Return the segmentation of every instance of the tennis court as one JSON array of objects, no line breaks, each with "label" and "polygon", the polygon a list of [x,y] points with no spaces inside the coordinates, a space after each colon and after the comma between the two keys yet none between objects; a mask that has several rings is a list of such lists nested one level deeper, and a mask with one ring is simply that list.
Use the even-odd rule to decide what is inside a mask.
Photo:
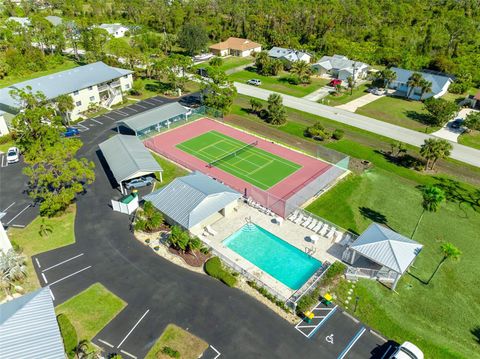
[{"label": "tennis court", "polygon": [[261,189],[266,190],[278,183],[298,170],[302,167],[300,165],[263,150],[257,147],[258,141],[247,143],[238,140],[213,130],[176,145],[177,148],[203,161],[207,162],[210,167],[216,167],[248,182]]}]

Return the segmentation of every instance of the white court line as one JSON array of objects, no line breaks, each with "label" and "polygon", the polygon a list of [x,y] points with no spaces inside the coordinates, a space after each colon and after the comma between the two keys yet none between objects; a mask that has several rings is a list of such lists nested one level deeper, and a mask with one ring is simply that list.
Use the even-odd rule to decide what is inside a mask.
[{"label": "white court line", "polygon": [[216,359],[221,356],[221,354],[216,348],[211,345],[210,346],[217,354],[217,356],[214,356],[216,357],[212,359]]},{"label": "white court line", "polygon": [[73,276],[90,268],[92,267],[90,266],[88,266],[78,271],[64,277],[50,284],[50,286],[51,286],[60,282]]},{"label": "white court line", "polygon": [[38,258],[35,258],[35,260],[37,264],[38,268],[41,268],[40,262],[39,262]]},{"label": "white court line", "polygon": [[75,256],[61,262],[47,268],[42,271],[43,272],[45,272],[51,269],[63,264],[79,257],[85,254],[83,253],[80,254]]},{"label": "white court line", "polygon": [[14,202],[12,203],[7,207],[3,210],[1,211],[0,212],[5,212],[12,206],[17,202]]},{"label": "white court line", "polygon": [[94,119],[90,119],[90,120],[99,124],[103,125],[103,123],[99,121]]},{"label": "white court line", "polygon": [[47,278],[46,277],[44,273],[42,273],[42,277],[46,285],[47,284],[48,284]]},{"label": "white court line", "polygon": [[101,339],[97,339],[98,341],[99,342],[104,344],[112,348],[114,348],[114,345],[111,344]]},{"label": "white court line", "polygon": [[120,347],[128,337],[134,330],[139,324],[148,313],[149,312],[149,308],[143,315],[132,328],[118,345],[117,348],[121,348]]},{"label": "white court line", "polygon": [[134,359],[137,359],[137,357],[123,350],[120,350],[122,353]]},{"label": "white court line", "polygon": [[30,205],[27,206],[15,216],[8,222],[6,224],[8,225],[19,216],[32,205],[28,204]]}]

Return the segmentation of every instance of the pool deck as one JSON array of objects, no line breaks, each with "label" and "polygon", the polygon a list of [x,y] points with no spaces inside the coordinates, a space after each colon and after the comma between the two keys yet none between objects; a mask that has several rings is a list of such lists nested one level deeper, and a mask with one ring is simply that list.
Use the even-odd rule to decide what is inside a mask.
[{"label": "pool deck", "polygon": [[344,248],[340,245],[317,234],[320,237],[316,244],[312,244],[309,240],[309,236],[315,234],[310,230],[286,219],[279,225],[274,217],[267,215],[248,205],[246,203],[240,202],[237,209],[228,217],[223,217],[219,220],[211,225],[212,229],[217,232],[215,236],[206,234],[203,230],[193,233],[222,256],[226,257],[231,262],[263,283],[285,298],[289,298],[295,291],[285,285],[224,245],[223,241],[238,230],[247,223],[245,218],[249,218],[254,223],[262,227],[303,252],[308,248],[315,248],[316,252],[311,255],[322,262],[327,261],[332,263],[340,258]]}]

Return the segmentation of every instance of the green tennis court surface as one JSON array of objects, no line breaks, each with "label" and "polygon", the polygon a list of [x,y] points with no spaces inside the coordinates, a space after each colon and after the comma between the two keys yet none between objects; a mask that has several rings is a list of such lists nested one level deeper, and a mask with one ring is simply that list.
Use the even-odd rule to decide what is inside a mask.
[{"label": "green tennis court surface", "polygon": [[216,131],[210,131],[199,136],[178,144],[177,148],[206,162],[252,184],[261,189],[265,190],[273,186],[302,167],[297,164],[260,149],[253,144],[245,143],[225,135]]}]

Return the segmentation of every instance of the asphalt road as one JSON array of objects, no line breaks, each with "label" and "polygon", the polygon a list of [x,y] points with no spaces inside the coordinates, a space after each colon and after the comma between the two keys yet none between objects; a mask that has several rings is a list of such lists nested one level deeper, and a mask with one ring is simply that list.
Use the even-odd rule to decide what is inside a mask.
[{"label": "asphalt road", "polygon": [[[102,330],[92,341],[109,351],[121,353],[125,358],[143,358],[168,323],[175,323],[207,341],[212,347],[204,357],[216,357],[216,350],[225,358],[382,358],[387,342],[367,329],[357,338],[360,329],[364,326],[339,312],[337,317],[333,317],[309,339],[289,323],[259,302],[238,289],[227,287],[213,278],[192,272],[166,261],[134,238],[129,229],[129,216],[112,211],[109,205],[111,198],[118,196],[119,192],[112,184],[98,157],[98,144],[115,133],[114,122],[136,112],[141,112],[170,101],[157,97],[78,124],[84,145],[78,154],[95,162],[96,180],[78,200],[75,227],[76,243],[68,246],[34,256],[33,263],[42,286],[50,285],[56,305],[60,304],[98,281],[128,303],[127,307]],[[326,337],[333,333],[335,337],[334,344],[327,342]],[[3,181],[0,195],[4,194]]]},{"label": "asphalt road", "polygon": [[[283,98],[283,102],[285,106],[326,118],[371,132],[419,147],[424,143],[425,139],[437,137],[422,133],[354,113],[337,108],[324,105],[304,99],[279,93]],[[480,150],[479,150],[452,142],[453,149],[451,155],[452,158],[474,166],[480,167]],[[238,93],[265,100],[267,100],[269,95],[275,92],[249,85],[236,82],[234,84],[237,89]]]}]

